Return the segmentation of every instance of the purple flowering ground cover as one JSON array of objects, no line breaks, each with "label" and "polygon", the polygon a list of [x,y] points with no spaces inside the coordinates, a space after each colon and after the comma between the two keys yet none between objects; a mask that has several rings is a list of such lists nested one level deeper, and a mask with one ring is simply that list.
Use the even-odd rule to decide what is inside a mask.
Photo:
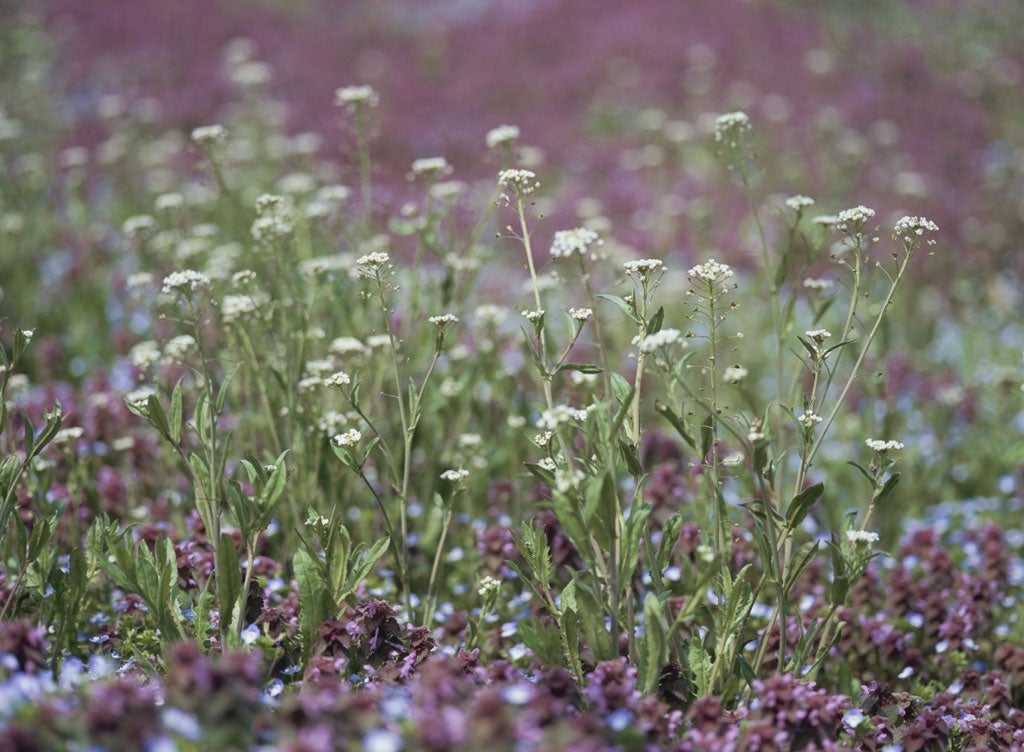
[{"label": "purple flowering ground cover", "polygon": [[1023,8],[1013,0],[800,3],[783,0],[529,0],[363,0],[116,2],[51,1],[0,5],[0,750],[933,750],[1024,750],[1024,252]]}]

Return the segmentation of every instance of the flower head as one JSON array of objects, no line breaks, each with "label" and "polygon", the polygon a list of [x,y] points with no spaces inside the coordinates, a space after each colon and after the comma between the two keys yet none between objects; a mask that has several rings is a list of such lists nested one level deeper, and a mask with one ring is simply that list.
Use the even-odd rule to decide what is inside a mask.
[{"label": "flower head", "polygon": [[715,282],[719,280],[733,277],[734,273],[731,268],[726,264],[718,262],[711,258],[710,260],[702,264],[692,267],[688,272],[688,277],[692,280],[699,280],[707,282]]},{"label": "flower head", "polygon": [[347,86],[336,89],[335,94],[335,105],[344,107],[351,112],[363,107],[376,107],[379,103],[379,95],[370,85],[360,85],[356,86]]},{"label": "flower head", "polygon": [[221,124],[212,124],[214,125],[201,126],[192,130],[191,135],[191,140],[198,145],[206,148],[210,148],[221,145],[227,139],[227,130]]},{"label": "flower head", "polygon": [[899,451],[904,449],[904,443],[893,440],[888,440],[866,439],[865,444],[876,453],[883,454],[892,451]]},{"label": "flower head", "polygon": [[187,269],[180,271],[176,271],[164,278],[162,290],[165,294],[173,292],[184,292],[189,291],[193,292],[210,287],[210,279],[205,275],[195,270]]},{"label": "flower head", "polygon": [[857,545],[871,545],[879,540],[879,535],[875,532],[860,530],[848,530],[845,535],[848,541]]},{"label": "flower head", "polygon": [[460,482],[466,479],[470,474],[468,470],[462,469],[451,469],[443,472],[440,476],[441,479],[454,483]]},{"label": "flower head", "polygon": [[539,187],[540,183],[536,179],[536,174],[530,170],[520,169],[505,169],[500,172],[498,178],[499,186],[510,189],[517,197],[521,197],[530,194]]},{"label": "flower head", "polygon": [[[893,233],[893,238],[903,242],[908,246],[915,246],[926,232],[936,232],[940,229],[935,223],[923,217],[905,216],[897,221]],[[930,238],[925,242],[929,245],[935,245],[935,240]]]},{"label": "flower head", "polygon": [[515,125],[503,124],[489,131],[486,135],[486,144],[489,149],[495,149],[506,144],[511,144],[519,138],[520,134],[520,129]]},{"label": "flower head", "polygon": [[852,235],[857,234],[862,232],[866,223],[875,216],[875,211],[862,205],[841,211],[837,216],[835,225],[841,231]]},{"label": "flower head", "polygon": [[787,206],[794,211],[800,212],[804,209],[814,205],[815,203],[814,199],[803,195],[794,195],[786,199],[785,202]]},{"label": "flower head", "polygon": [[574,255],[585,256],[590,252],[591,246],[602,246],[603,242],[595,231],[585,228],[575,228],[577,229],[557,231],[554,236],[550,252],[551,258],[566,258]]},{"label": "flower head", "polygon": [[714,141],[735,148],[740,144],[742,138],[752,131],[751,123],[748,115],[740,110],[718,116],[715,121],[714,136]]},{"label": "flower head", "polygon": [[361,432],[354,428],[343,433],[337,434],[332,438],[332,442],[339,447],[351,447],[356,445],[361,440],[362,436]]},{"label": "flower head", "polygon": [[654,275],[665,271],[664,263],[659,259],[648,258],[628,261],[623,264],[627,276],[635,278],[639,281],[644,282],[648,280]]},{"label": "flower head", "polygon": [[724,382],[731,384],[737,384],[743,381],[748,375],[748,370],[742,366],[736,365],[731,365],[725,369],[722,377]]}]

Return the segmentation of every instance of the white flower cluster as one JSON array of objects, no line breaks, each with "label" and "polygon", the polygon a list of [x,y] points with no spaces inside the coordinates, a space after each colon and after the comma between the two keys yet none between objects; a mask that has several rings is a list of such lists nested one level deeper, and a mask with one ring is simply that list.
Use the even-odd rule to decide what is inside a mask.
[{"label": "white flower cluster", "polygon": [[748,370],[741,366],[737,365],[733,365],[726,368],[723,374],[723,382],[731,384],[737,384],[743,381],[748,375]]},{"label": "white flower cluster", "polygon": [[536,174],[530,170],[520,169],[504,169],[499,174],[498,181],[500,186],[510,188],[516,195],[521,196],[531,193],[539,187],[539,181],[536,180]]},{"label": "white flower cluster", "polygon": [[210,287],[210,279],[205,275],[195,270],[188,269],[174,272],[164,278],[162,288],[163,293],[192,291],[193,292]]},{"label": "white flower cluster", "polygon": [[753,129],[748,115],[740,110],[718,116],[715,121],[714,140],[718,143],[724,143],[732,147],[736,147],[743,136]]},{"label": "white flower cluster", "polygon": [[156,219],[149,215],[136,215],[125,220],[122,225],[122,231],[125,236],[130,239],[134,239],[155,229],[157,225]]},{"label": "white flower cluster", "polygon": [[545,410],[537,422],[536,427],[546,431],[555,431],[559,425],[574,420],[580,422],[584,422],[587,418],[595,406],[592,405],[586,408],[579,409],[564,405],[555,405],[553,408]]},{"label": "white flower cluster", "polygon": [[343,433],[337,434],[332,438],[332,442],[339,447],[351,447],[356,445],[361,440],[362,436],[361,432],[354,428]]},{"label": "white flower cluster", "polygon": [[459,322],[459,318],[455,315],[447,312],[446,314],[429,317],[428,322],[441,329],[444,329]]},{"label": "white flower cluster", "polygon": [[272,194],[263,194],[257,200],[255,204],[257,216],[251,227],[251,236],[259,243],[268,245],[288,237],[292,232],[294,228],[284,199],[280,196]]},{"label": "white flower cluster", "polygon": [[164,348],[164,356],[175,361],[182,361],[188,353],[196,348],[197,344],[195,338],[190,335],[185,334],[172,337],[166,344]]},{"label": "white flower cluster", "polygon": [[803,280],[802,287],[815,292],[822,292],[832,288],[834,284],[833,280],[822,278],[808,278]]},{"label": "white flower cluster", "polygon": [[586,256],[592,245],[601,246],[603,241],[595,231],[585,228],[575,228],[577,229],[557,231],[554,236],[550,252],[551,258],[567,258],[573,255]]},{"label": "white flower cluster", "polygon": [[201,147],[211,148],[221,144],[227,139],[227,131],[224,126],[217,124],[202,126],[193,129],[191,133],[191,140]]},{"label": "white flower cluster", "polygon": [[268,305],[270,301],[269,297],[265,292],[257,291],[250,294],[235,294],[225,295],[221,302],[220,309],[223,320],[228,323],[247,318],[255,314],[262,308]]},{"label": "white flower cluster", "polygon": [[841,211],[836,218],[836,226],[840,231],[850,233],[856,233],[861,231],[865,223],[875,216],[875,211],[862,205]]},{"label": "white flower cluster", "polygon": [[797,421],[806,428],[811,428],[823,421],[823,418],[812,411],[807,411],[807,412],[798,416]]},{"label": "white flower cluster", "polygon": [[353,111],[362,106],[375,107],[379,104],[379,95],[373,87],[368,85],[351,86],[341,87],[335,90],[335,105],[346,107],[349,111]]},{"label": "white flower cluster", "polygon": [[156,342],[152,341],[143,341],[133,346],[129,353],[129,359],[132,364],[139,368],[149,368],[158,362],[161,354]]},{"label": "white flower cluster", "polygon": [[887,440],[867,439],[865,442],[868,447],[879,454],[891,451],[899,451],[904,449],[904,444],[901,442],[893,440]]},{"label": "white flower cluster", "polygon": [[589,308],[570,308],[568,311],[569,316],[573,319],[580,322],[587,322],[593,315],[593,310]]},{"label": "white flower cluster", "polygon": [[478,587],[478,594],[482,597],[486,597],[499,589],[501,585],[501,581],[491,576],[484,576],[481,580]]},{"label": "white flower cluster", "polygon": [[130,392],[125,395],[125,401],[137,408],[145,408],[148,404],[149,398],[155,394],[155,388],[148,386],[144,386]]},{"label": "white flower cluster", "polygon": [[452,168],[444,157],[434,157],[430,158],[424,158],[415,160],[412,164],[411,169],[411,176],[416,177],[438,178],[451,174]]},{"label": "white flower cluster", "polygon": [[846,533],[846,537],[849,542],[857,544],[871,545],[879,540],[879,535],[875,532],[859,530],[848,530]]},{"label": "white flower cluster", "polygon": [[53,444],[60,444],[73,442],[80,438],[84,435],[84,428],[76,426],[75,427],[61,428],[54,436],[52,440]]},{"label": "white flower cluster", "polygon": [[453,483],[458,483],[467,478],[470,474],[468,470],[462,469],[451,469],[443,472],[440,476],[441,480],[446,480]]},{"label": "white flower cluster", "polygon": [[342,336],[332,340],[328,347],[330,353],[341,356],[357,354],[362,356],[370,352],[369,347],[357,338],[350,336]]},{"label": "white flower cluster", "polygon": [[[923,217],[909,216],[905,216],[898,220],[894,228],[893,239],[902,240],[908,243],[913,243],[926,232],[936,232],[940,229],[935,223]],[[926,242],[930,245],[935,245],[934,239],[930,239]]]},{"label": "white flower cluster", "polygon": [[628,261],[623,264],[627,276],[634,277],[639,281],[644,282],[657,272],[664,272],[665,268],[663,262],[658,259],[648,258]]},{"label": "white flower cluster", "polygon": [[800,212],[804,209],[814,205],[815,201],[811,198],[804,195],[795,195],[785,199],[785,204],[794,211]]},{"label": "white flower cluster", "polygon": [[726,264],[720,263],[713,259],[702,264],[692,267],[688,272],[689,279],[701,280],[709,282],[714,282],[722,278],[730,278],[734,276],[732,269]]},{"label": "white flower cluster", "polygon": [[657,332],[646,335],[639,343],[635,337],[633,344],[638,344],[640,352],[647,354],[654,352],[660,348],[668,346],[682,341],[682,334],[679,329],[669,328],[663,328]]},{"label": "white flower cluster", "polygon": [[323,382],[325,387],[340,388],[349,385],[351,380],[348,374],[342,371],[338,371],[327,377]]},{"label": "white flower cluster", "polygon": [[542,319],[546,312],[544,309],[538,309],[534,310],[527,310],[522,312],[522,314],[526,319],[532,323],[537,323]]},{"label": "white flower cluster", "polygon": [[356,259],[356,263],[360,272],[369,276],[376,276],[382,270],[390,265],[390,257],[387,252],[377,251],[362,256]]},{"label": "white flower cluster", "polygon": [[832,336],[831,332],[824,329],[805,330],[805,336],[816,344],[820,345]]},{"label": "white flower cluster", "polygon": [[486,135],[486,144],[489,149],[495,149],[502,145],[511,143],[517,140],[520,135],[520,130],[518,126],[514,125],[503,124],[489,131]]}]

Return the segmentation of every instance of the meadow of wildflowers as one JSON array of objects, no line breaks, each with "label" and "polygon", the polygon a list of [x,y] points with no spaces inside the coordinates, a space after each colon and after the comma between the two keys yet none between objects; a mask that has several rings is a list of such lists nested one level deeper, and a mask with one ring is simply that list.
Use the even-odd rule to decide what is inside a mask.
[{"label": "meadow of wildflowers", "polygon": [[0,5],[0,714],[0,750],[943,750],[1024,750],[1024,298],[1021,8],[1015,2],[803,3],[772,1],[327,2],[55,2]]}]

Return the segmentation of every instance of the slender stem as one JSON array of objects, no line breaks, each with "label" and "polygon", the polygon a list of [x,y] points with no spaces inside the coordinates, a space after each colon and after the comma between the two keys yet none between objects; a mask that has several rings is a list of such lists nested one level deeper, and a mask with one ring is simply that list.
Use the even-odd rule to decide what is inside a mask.
[{"label": "slender stem", "polygon": [[424,624],[429,627],[435,606],[437,595],[435,588],[436,578],[444,548],[444,544],[453,518],[454,512],[454,508],[449,508],[446,514],[435,553],[428,583],[427,594],[427,602],[424,617]]}]

